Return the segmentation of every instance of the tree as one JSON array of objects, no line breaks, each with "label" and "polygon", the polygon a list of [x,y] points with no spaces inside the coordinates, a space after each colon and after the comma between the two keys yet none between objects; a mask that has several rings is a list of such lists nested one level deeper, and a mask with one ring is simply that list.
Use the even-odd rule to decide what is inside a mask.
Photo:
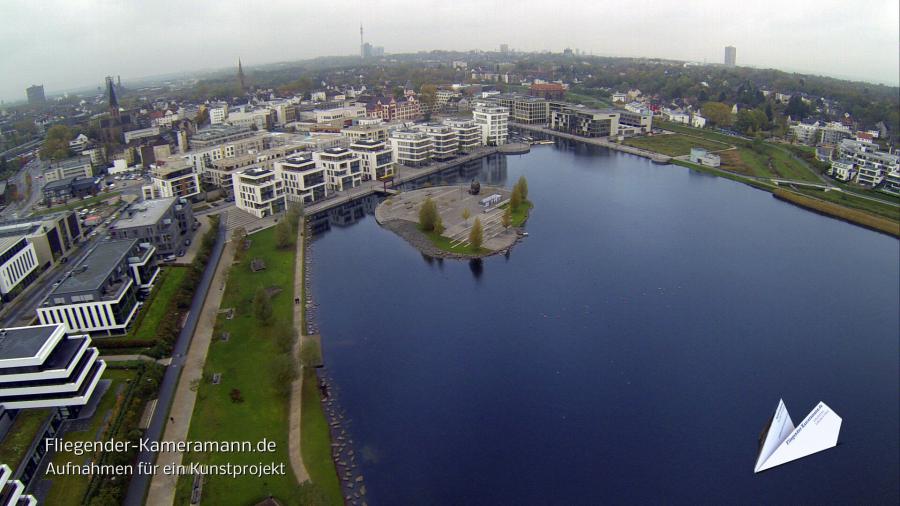
[{"label": "tree", "polygon": [[290,221],[289,219],[284,219],[279,221],[275,228],[275,236],[276,246],[281,249],[289,247],[293,244],[293,232]]},{"label": "tree", "polygon": [[276,347],[284,354],[290,353],[293,348],[296,338],[293,326],[291,325],[282,325],[278,330],[276,337]]},{"label": "tree", "polygon": [[523,201],[527,201],[528,195],[528,186],[527,181],[524,175],[518,179],[516,184],[516,188],[518,188],[520,196]]},{"label": "tree", "polygon": [[432,199],[429,197],[420,205],[419,216],[419,226],[424,232],[436,231],[436,225],[440,223],[440,219],[436,205]]},{"label": "tree", "polygon": [[799,95],[792,95],[785,110],[785,114],[796,120],[800,120],[809,115],[810,111],[809,107],[802,99]]},{"label": "tree", "polygon": [[60,160],[69,157],[69,143],[72,139],[72,132],[66,125],[54,125],[48,130],[43,144],[40,150],[40,158],[43,160]]},{"label": "tree", "polygon": [[731,112],[731,108],[725,104],[720,102],[706,102],[701,108],[701,113],[708,121],[714,125],[722,127],[730,125],[732,117]]},{"label": "tree", "polygon": [[522,198],[519,186],[517,184],[513,189],[512,194],[510,200],[509,206],[513,212],[518,210],[522,203]]},{"label": "tree", "polygon": [[303,204],[298,202],[293,202],[288,205],[286,215],[291,224],[292,228],[296,229],[300,222],[300,220],[303,216],[304,212]]},{"label": "tree", "polygon": [[471,215],[470,211],[468,208],[464,208],[462,212],[462,215],[463,219],[467,221]]},{"label": "tree", "polygon": [[483,239],[483,231],[480,219],[476,217],[472,227],[469,234],[469,242],[473,250],[479,250],[481,247]]},{"label": "tree", "polygon": [[288,354],[281,354],[273,358],[270,367],[274,373],[272,378],[277,392],[282,397],[288,397],[292,389],[292,383],[296,378],[298,374],[297,365],[292,355]]},{"label": "tree", "polygon": [[253,301],[253,306],[254,316],[264,325],[268,325],[271,321],[273,311],[270,296],[265,288],[259,287],[256,292]]},{"label": "tree", "polygon": [[512,217],[511,216],[511,209],[508,205],[504,211],[503,215],[502,216],[502,224],[504,228],[508,228],[511,224]]},{"label": "tree", "polygon": [[232,233],[232,241],[235,246],[234,256],[236,260],[240,260],[245,250],[245,243],[247,236],[247,230],[243,227],[236,227]]},{"label": "tree", "polygon": [[437,97],[436,98],[437,87],[432,84],[424,84],[420,89],[418,100],[425,106],[426,114],[426,119],[430,119],[431,112],[433,112]]}]

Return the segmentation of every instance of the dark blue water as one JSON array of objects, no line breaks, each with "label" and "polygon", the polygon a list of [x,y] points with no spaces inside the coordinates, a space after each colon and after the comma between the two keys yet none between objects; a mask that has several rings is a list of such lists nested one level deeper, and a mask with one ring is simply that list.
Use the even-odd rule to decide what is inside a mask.
[{"label": "dark blue water", "polygon": [[[313,285],[329,377],[349,417],[371,504],[586,504],[609,503],[897,503],[900,498],[900,343],[898,240],[778,202],[770,194],[730,181],[603,150],[564,144],[539,147],[527,156],[485,160],[481,178],[511,185],[522,174],[527,176],[535,209],[527,225],[530,236],[504,257],[491,257],[478,266],[462,261],[429,260],[374,222],[371,201],[318,220],[321,235],[313,244]],[[753,472],[759,434],[782,396],[796,424],[821,399],[844,419],[838,447],[755,476]],[[469,168],[441,179],[470,178],[480,168]]]}]

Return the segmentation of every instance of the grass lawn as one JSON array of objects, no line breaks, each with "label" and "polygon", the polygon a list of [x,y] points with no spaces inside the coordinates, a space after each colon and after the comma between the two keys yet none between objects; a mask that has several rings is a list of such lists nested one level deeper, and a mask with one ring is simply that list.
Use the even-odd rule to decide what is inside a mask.
[{"label": "grass lawn", "polygon": [[464,254],[470,254],[474,255],[487,253],[490,251],[485,248],[474,249],[469,245],[457,244],[459,245],[452,245],[453,240],[437,233],[433,231],[429,232],[423,232],[437,248],[451,253]]},{"label": "grass lawn", "polygon": [[571,91],[567,91],[565,97],[567,101],[592,107],[602,108],[612,106],[610,99],[598,97],[591,95]]},{"label": "grass lawn", "polygon": [[783,189],[773,191],[775,197],[823,214],[834,217],[900,238],[900,222],[894,220],[857,209],[851,209],[841,204],[837,204],[829,200],[823,200],[823,198],[831,198],[830,194],[837,192],[821,192],[808,196],[809,192],[799,193]]},{"label": "grass lawn", "polygon": [[6,437],[0,445],[0,463],[6,464],[15,471],[38,432],[51,413],[51,409],[30,409],[20,411],[13,423]]},{"label": "grass lawn", "polygon": [[737,137],[721,133],[708,129],[700,129],[682,124],[663,121],[658,121],[654,119],[653,124],[660,128],[683,134],[701,137],[708,140],[725,143],[731,145],[741,145],[750,142],[744,139]]},{"label": "grass lawn", "polygon": [[795,191],[817,198],[842,205],[850,208],[857,209],[881,216],[896,222],[900,222],[900,208],[886,204],[876,202],[863,198],[836,191],[829,191],[827,192],[810,188],[798,188]]},{"label": "grass lawn", "polygon": [[627,145],[671,156],[677,156],[688,155],[692,147],[699,147],[704,148],[710,151],[717,151],[727,149],[730,145],[715,141],[687,136],[680,134],[663,134],[650,137],[640,137],[624,139],[623,143]]},{"label": "grass lawn", "polygon": [[[121,394],[117,395],[120,387],[137,377],[138,371],[134,369],[107,368],[102,378],[112,380],[112,382],[98,405],[87,429],[82,431],[70,431],[64,436],[64,441],[93,441],[98,439],[108,439],[110,435],[106,433],[109,424],[114,420],[127,391],[127,387],[122,389]],[[52,483],[45,504],[64,505],[81,505],[91,480],[86,477],[72,474],[52,477]],[[88,454],[77,456],[69,452],[58,452],[53,459],[53,463],[59,465],[69,462],[79,465],[85,464],[94,458],[94,454]]]},{"label": "grass lawn", "polygon": [[45,209],[33,212],[32,214],[36,216],[43,215],[65,210],[70,210],[88,206],[91,206],[114,197],[118,197],[121,193],[121,191],[114,191],[116,192],[101,193],[95,196],[85,199],[72,201],[66,204]]},{"label": "grass lawn", "polygon": [[148,346],[153,344],[156,340],[156,330],[161,320],[169,315],[168,309],[172,300],[188,273],[188,269],[183,267],[164,267],[161,272],[150,297],[144,304],[137,323],[131,335],[125,338],[148,341]]},{"label": "grass lawn", "polygon": [[[526,200],[517,210],[511,213],[510,226],[515,227],[519,227],[523,226],[527,219],[529,215],[530,211],[533,207],[533,203]],[[502,205],[501,208],[505,208],[509,203]]]},{"label": "grass lawn", "polygon": [[[221,307],[236,307],[235,318],[227,320],[220,314],[217,324],[221,330],[230,332],[232,338],[228,342],[215,341],[211,343],[204,370],[205,378],[219,372],[222,376],[219,386],[205,380],[200,386],[188,436],[190,440],[257,441],[266,439],[277,444],[273,453],[185,454],[183,463],[195,461],[216,464],[254,464],[260,462],[285,463],[286,474],[258,478],[250,476],[237,477],[209,476],[203,488],[203,502],[207,504],[253,504],[273,494],[283,504],[302,504],[309,501],[309,486],[301,487],[296,481],[290,466],[288,439],[289,399],[277,392],[275,371],[268,367],[281,353],[274,338],[278,329],[292,325],[295,247],[276,249],[274,228],[252,235],[252,246],[231,269]],[[252,300],[258,288],[282,291],[272,297],[273,323],[265,327],[254,317]],[[176,504],[187,504],[190,493],[191,477],[182,476],[178,483]],[[249,263],[253,258],[262,258],[267,269],[256,273],[250,272]],[[243,402],[233,402],[229,396],[232,389],[239,389]]]},{"label": "grass lawn", "polygon": [[314,368],[304,368],[303,378],[301,418],[301,445],[304,464],[313,483],[317,484],[324,494],[328,504],[337,505],[344,504],[333,460],[331,454],[331,443],[329,427],[321,405],[317,377]]}]

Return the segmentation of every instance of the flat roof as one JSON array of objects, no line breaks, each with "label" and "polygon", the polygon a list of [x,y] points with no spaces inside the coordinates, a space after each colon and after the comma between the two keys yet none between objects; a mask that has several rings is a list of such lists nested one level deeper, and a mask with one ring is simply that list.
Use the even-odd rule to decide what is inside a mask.
[{"label": "flat roof", "polygon": [[24,235],[11,235],[4,237],[0,237],[0,253],[4,252],[15,244],[23,239]]},{"label": "flat roof", "polygon": [[52,336],[57,327],[56,323],[53,325],[33,326],[4,329],[0,329],[0,359],[5,360],[19,359],[35,357],[44,345]]},{"label": "flat roof", "polygon": [[64,278],[61,284],[52,291],[49,296],[75,292],[93,291],[99,289],[110,274],[128,254],[138,241],[137,239],[122,239],[120,240],[108,240],[100,243],[84,258],[73,267],[71,274]]},{"label": "flat roof", "polygon": [[162,198],[147,200],[133,204],[121,213],[121,217],[113,224],[112,228],[118,229],[153,225],[157,223],[167,211],[177,201],[175,197]]},{"label": "flat roof", "polygon": [[53,181],[45,184],[42,190],[53,189],[60,187],[67,187],[71,185],[74,180],[81,176],[72,176]]}]

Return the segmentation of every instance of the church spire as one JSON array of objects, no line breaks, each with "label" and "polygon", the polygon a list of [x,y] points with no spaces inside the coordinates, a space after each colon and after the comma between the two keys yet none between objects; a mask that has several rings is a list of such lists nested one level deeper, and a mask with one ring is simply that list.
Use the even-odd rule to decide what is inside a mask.
[{"label": "church spire", "polygon": [[247,92],[244,72],[243,72],[241,59],[239,58],[238,72],[237,74],[242,94]]},{"label": "church spire", "polygon": [[108,97],[110,114],[115,118],[119,118],[119,105],[116,94],[115,89],[114,81],[111,76],[107,76],[106,79]]}]

